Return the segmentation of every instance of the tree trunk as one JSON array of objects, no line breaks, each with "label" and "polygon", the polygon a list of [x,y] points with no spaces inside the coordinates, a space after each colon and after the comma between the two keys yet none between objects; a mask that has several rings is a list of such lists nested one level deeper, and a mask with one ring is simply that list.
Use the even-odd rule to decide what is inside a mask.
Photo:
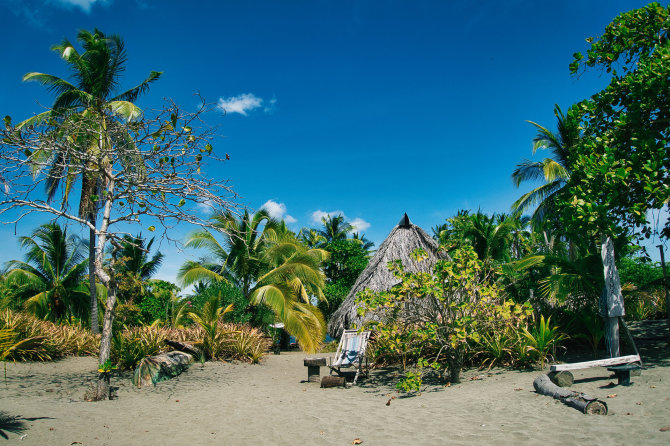
[{"label": "tree trunk", "polygon": [[[95,269],[97,276],[100,280],[107,288],[108,292],[104,314],[99,356],[99,365],[103,365],[110,360],[111,347],[111,343],[113,332],[113,324],[117,289],[114,277],[106,272],[103,267],[104,252],[111,215],[113,191],[114,191],[114,182],[110,180],[106,188],[108,192],[102,218],[102,222],[100,227],[95,259]],[[96,395],[96,400],[101,400],[108,399],[110,386],[109,373],[100,373],[106,377],[99,377]],[[115,267],[112,263],[111,270]],[[111,166],[107,168],[111,171]]]},{"label": "tree trunk", "polygon": [[619,339],[618,318],[625,315],[623,299],[618,271],[615,262],[615,256],[613,243],[610,236],[602,236],[602,240],[601,253],[606,294],[604,301],[603,316],[605,320],[606,341],[610,357],[614,357],[619,356]]},{"label": "tree trunk", "polygon": [[[96,284],[95,250],[95,242],[96,240],[95,229],[89,227],[89,267],[90,299],[90,328],[94,334],[100,334],[100,330],[98,318],[98,308]],[[91,222],[95,227],[95,219]]]},{"label": "tree trunk", "polygon": [[[99,355],[99,365],[103,365],[110,360],[111,350],[112,331],[114,316],[114,310],[116,303],[116,285],[111,277],[105,284],[108,289],[108,293],[104,315]],[[110,393],[110,373],[99,373],[98,383],[95,400],[102,400],[109,399]]]}]

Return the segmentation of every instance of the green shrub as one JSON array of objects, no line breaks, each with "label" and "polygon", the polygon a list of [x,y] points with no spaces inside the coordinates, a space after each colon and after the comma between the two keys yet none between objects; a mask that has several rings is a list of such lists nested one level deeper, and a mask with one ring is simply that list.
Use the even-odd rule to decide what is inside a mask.
[{"label": "green shrub", "polygon": [[41,342],[26,350],[14,352],[8,359],[13,360],[29,360],[46,361],[74,355],[78,356],[95,355],[99,348],[99,340],[93,333],[79,325],[60,325],[50,322],[41,320],[31,315],[6,309],[0,312],[0,329],[13,331],[15,343],[30,338],[44,338]]},{"label": "green shrub", "polygon": [[168,349],[164,342],[166,338],[167,331],[155,325],[142,327],[132,327],[127,329],[120,333],[116,333],[112,340],[111,357],[112,362],[118,366],[120,370],[129,370],[135,368],[144,357],[156,355]]},{"label": "green shrub", "polygon": [[551,326],[551,316],[545,320],[543,314],[538,322],[532,325],[530,330],[523,328],[523,336],[527,342],[526,349],[531,352],[531,355],[537,362],[541,370],[544,368],[544,364],[548,357],[552,357],[559,342],[565,338],[564,334],[560,332],[557,326]]},{"label": "green shrub", "polygon": [[242,325],[238,325],[232,330],[228,330],[224,351],[232,358],[242,360],[248,360],[255,364],[259,362],[262,357],[269,349],[271,345],[271,340],[264,335],[260,330]]}]

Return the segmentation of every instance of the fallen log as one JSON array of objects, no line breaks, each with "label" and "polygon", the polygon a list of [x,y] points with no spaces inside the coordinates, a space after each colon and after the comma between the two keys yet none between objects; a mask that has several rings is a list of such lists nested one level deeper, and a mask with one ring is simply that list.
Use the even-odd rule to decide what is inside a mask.
[{"label": "fallen log", "polygon": [[196,357],[200,357],[202,353],[199,348],[189,343],[166,339],[165,343],[176,350],[190,354]]},{"label": "fallen log", "polygon": [[585,414],[607,415],[607,404],[603,401],[594,398],[582,393],[559,387],[553,383],[548,375],[540,375],[534,380],[533,385],[535,389],[538,393],[552,397],[559,400],[563,403],[580,411]]},{"label": "fallen log", "polygon": [[346,387],[346,381],[344,377],[330,376],[324,376],[321,380],[320,388],[342,387]]},{"label": "fallen log", "polygon": [[163,381],[179,375],[193,362],[193,356],[187,353],[176,351],[173,351],[162,354],[144,358],[139,364],[134,373],[132,383],[138,387]]}]

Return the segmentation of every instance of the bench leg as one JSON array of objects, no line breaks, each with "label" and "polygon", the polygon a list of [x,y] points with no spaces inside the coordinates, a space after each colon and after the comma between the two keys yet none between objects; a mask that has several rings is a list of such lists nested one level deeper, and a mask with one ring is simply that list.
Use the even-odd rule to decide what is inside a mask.
[{"label": "bench leg", "polygon": [[618,385],[629,386],[631,385],[630,378],[630,372],[631,371],[628,370],[624,371],[618,371],[614,373],[616,374],[618,381]]},{"label": "bench leg", "polygon": [[320,380],[320,366],[308,366],[308,382],[319,382]]}]

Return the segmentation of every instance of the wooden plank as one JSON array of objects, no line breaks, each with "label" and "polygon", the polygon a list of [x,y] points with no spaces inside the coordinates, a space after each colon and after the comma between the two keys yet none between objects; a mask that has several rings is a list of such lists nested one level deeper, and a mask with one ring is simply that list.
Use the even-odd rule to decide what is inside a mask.
[{"label": "wooden plank", "polygon": [[598,360],[575,363],[552,365],[550,368],[551,371],[561,371],[582,369],[594,367],[603,367],[636,362],[640,362],[641,359],[639,355],[630,355],[628,356],[623,356]]}]

